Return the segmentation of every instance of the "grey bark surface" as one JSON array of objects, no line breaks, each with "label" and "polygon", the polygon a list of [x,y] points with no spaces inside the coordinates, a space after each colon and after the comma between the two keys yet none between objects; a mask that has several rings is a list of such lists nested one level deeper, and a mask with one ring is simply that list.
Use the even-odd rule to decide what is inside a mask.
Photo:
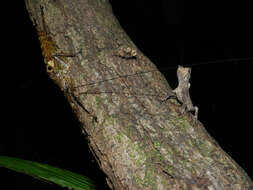
[{"label": "grey bark surface", "polygon": [[113,15],[109,0],[26,0],[26,5],[31,19],[37,29],[47,69],[49,75],[64,92],[89,139],[89,146],[95,156],[100,167],[108,177],[107,182],[112,189],[121,190],[149,190],[153,189],[166,190],[248,190],[253,186],[251,179],[247,175],[219,146],[208,134],[201,123],[189,112],[185,112],[181,105],[174,99],[163,100],[174,93],[165,79],[148,58],[143,55],[129,38]]}]

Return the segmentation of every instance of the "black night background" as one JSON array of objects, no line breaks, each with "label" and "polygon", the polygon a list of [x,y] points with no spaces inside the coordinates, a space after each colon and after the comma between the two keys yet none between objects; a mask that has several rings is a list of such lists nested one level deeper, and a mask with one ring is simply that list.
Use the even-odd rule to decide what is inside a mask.
[{"label": "black night background", "polygon": [[[140,50],[153,61],[167,78],[172,88],[177,86],[176,70],[178,65],[191,66],[192,70],[191,87],[190,92],[194,105],[199,106],[199,119],[211,135],[228,154],[253,178],[252,148],[252,110],[253,106],[252,97],[252,71],[253,67],[252,38],[248,35],[252,17],[250,4],[219,3],[221,1],[195,1],[185,5],[183,0],[172,1],[164,0],[153,1],[137,0],[120,1],[111,0],[114,12],[120,23]],[[47,76],[35,30],[29,18],[23,1],[16,1],[14,6],[10,5],[1,8],[10,10],[11,17],[2,16],[2,49],[1,54],[3,59],[1,63],[2,67],[1,74],[5,77],[2,83],[1,93],[4,97],[2,103],[0,142],[0,155],[11,156],[49,164],[88,176],[95,181],[99,190],[109,189],[106,184],[104,175],[99,169],[88,147],[77,121],[61,91]],[[55,185],[45,183],[24,175],[0,167],[0,186],[8,185],[8,189],[63,189]]]}]

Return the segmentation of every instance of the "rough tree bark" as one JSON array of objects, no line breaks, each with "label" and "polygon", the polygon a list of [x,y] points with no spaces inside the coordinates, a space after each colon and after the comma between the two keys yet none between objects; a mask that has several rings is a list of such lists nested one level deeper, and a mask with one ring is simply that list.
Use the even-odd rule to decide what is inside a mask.
[{"label": "rough tree bark", "polygon": [[183,113],[181,105],[172,99],[162,102],[172,91],[166,80],[146,56],[142,54],[122,29],[112,13],[111,6],[107,0],[26,0],[26,4],[30,17],[37,29],[47,69],[49,75],[64,92],[81,123],[84,131],[88,136],[90,148],[93,152],[99,165],[108,177],[108,184],[113,189],[122,190],[149,189],[170,190],[249,190],[253,188],[252,181],[247,175],[218,145],[207,133],[202,124],[189,113]]}]

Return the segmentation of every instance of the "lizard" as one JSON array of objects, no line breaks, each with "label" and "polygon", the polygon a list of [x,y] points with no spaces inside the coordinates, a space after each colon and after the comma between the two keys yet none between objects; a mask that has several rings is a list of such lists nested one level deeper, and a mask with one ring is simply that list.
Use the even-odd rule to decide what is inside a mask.
[{"label": "lizard", "polygon": [[183,109],[190,112],[194,112],[194,116],[197,120],[198,114],[198,108],[197,106],[193,106],[192,100],[191,100],[189,91],[190,85],[189,80],[191,76],[191,68],[187,67],[184,67],[179,65],[177,71],[178,84],[177,88],[172,91],[176,94],[176,97],[181,104],[182,102]]}]

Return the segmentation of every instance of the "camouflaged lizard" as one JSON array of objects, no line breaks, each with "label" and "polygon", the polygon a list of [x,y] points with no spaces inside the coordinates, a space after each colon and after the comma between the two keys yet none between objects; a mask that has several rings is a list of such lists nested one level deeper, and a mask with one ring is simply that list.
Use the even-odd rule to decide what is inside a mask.
[{"label": "camouflaged lizard", "polygon": [[180,103],[181,102],[184,109],[185,110],[190,112],[194,112],[194,116],[197,120],[198,114],[198,108],[197,106],[193,106],[190,96],[189,90],[190,86],[189,80],[191,76],[191,68],[187,67],[184,67],[179,65],[177,71],[178,83],[179,83],[177,88],[172,91],[176,94],[176,96]]}]

